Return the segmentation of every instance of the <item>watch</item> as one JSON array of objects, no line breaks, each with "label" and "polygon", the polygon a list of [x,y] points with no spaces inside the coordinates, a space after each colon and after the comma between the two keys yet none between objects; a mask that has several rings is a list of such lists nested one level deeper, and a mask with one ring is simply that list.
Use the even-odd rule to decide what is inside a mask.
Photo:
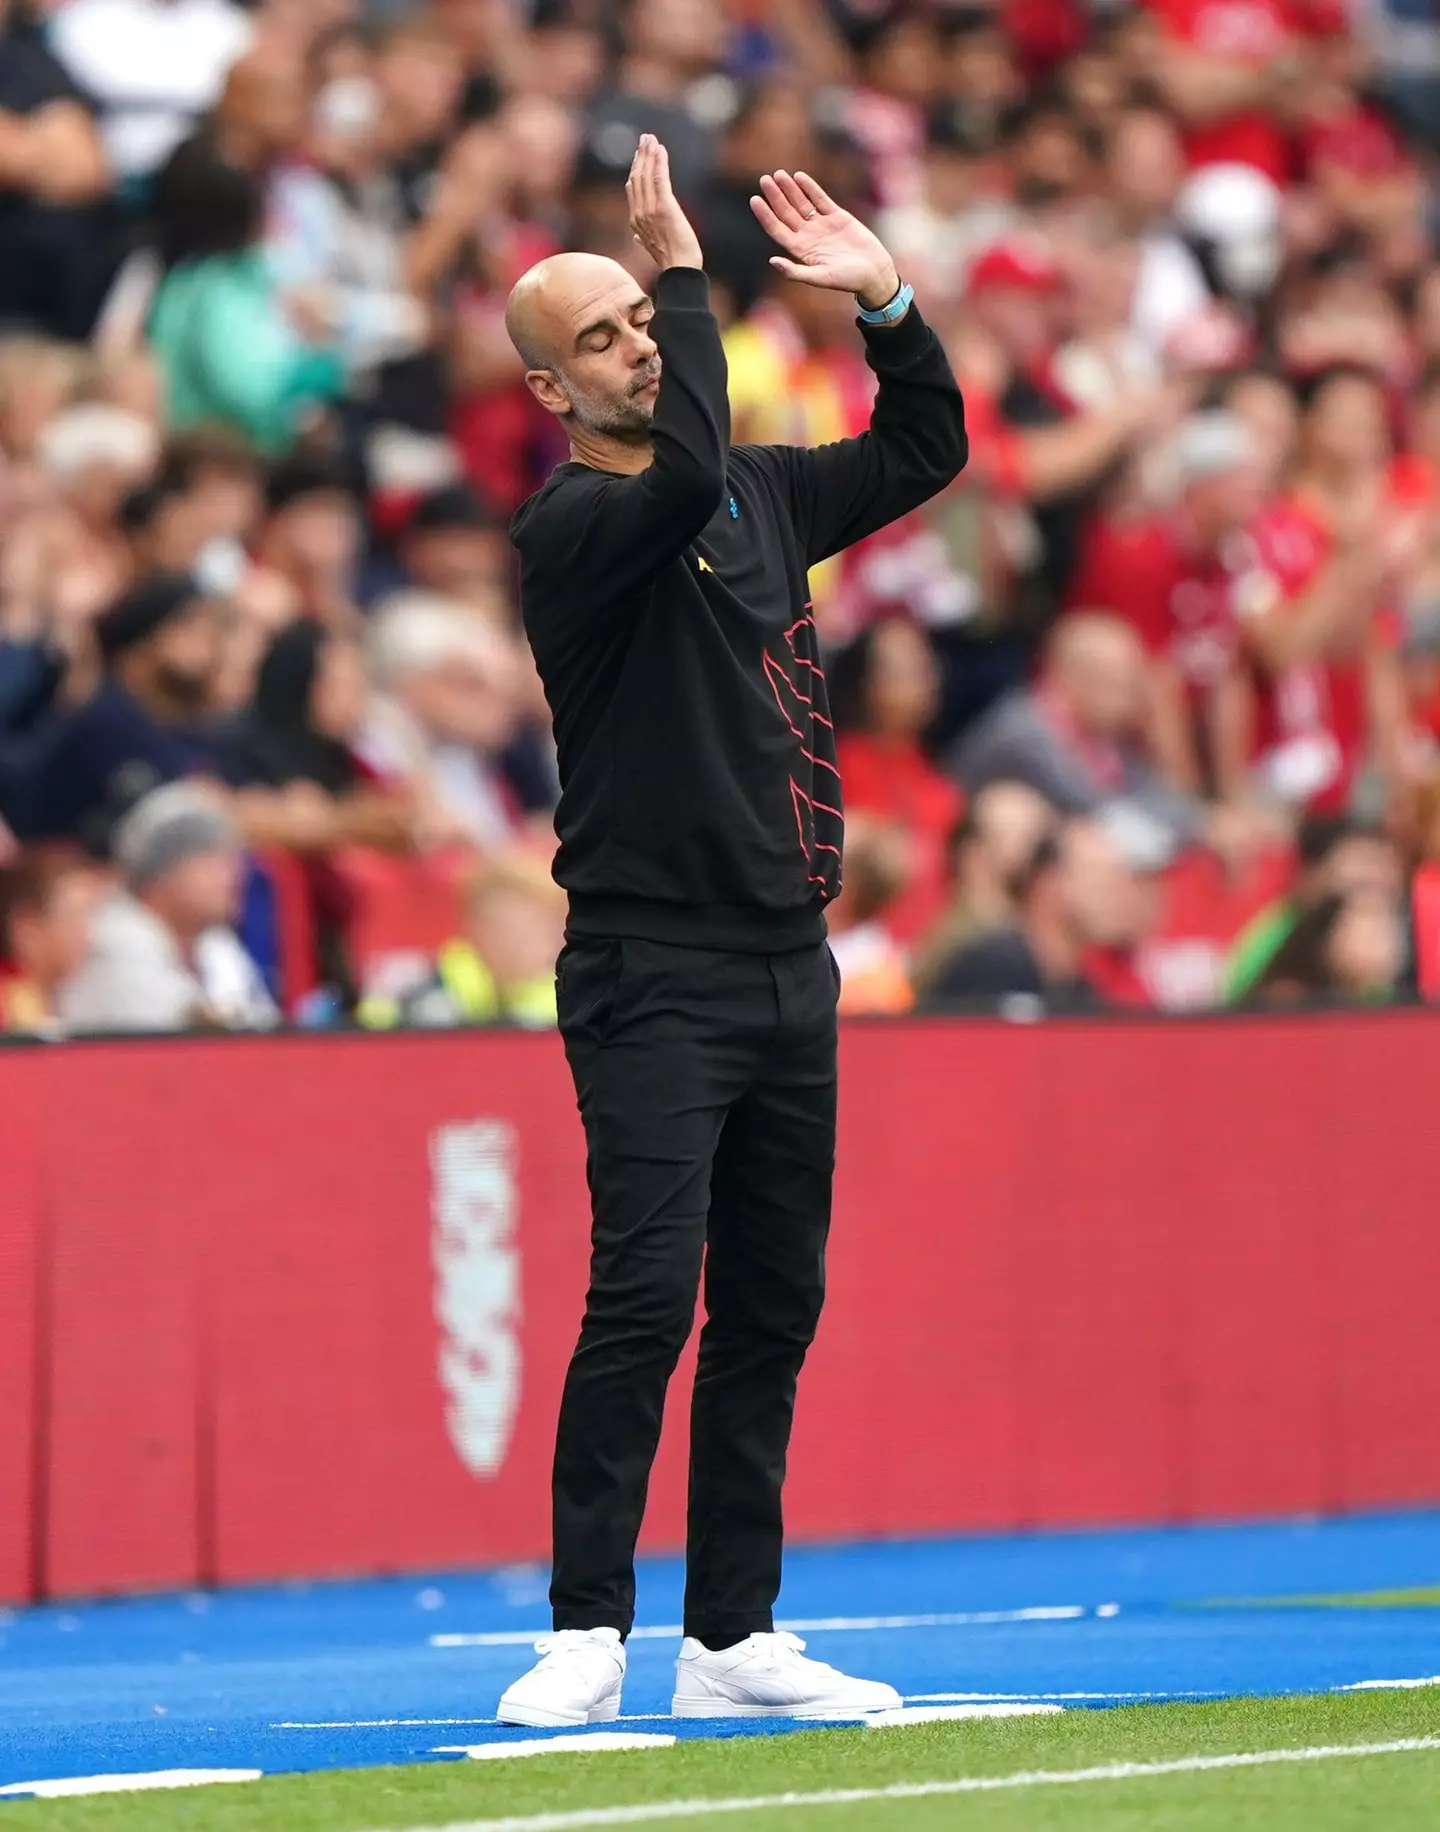
[{"label": "watch", "polygon": [[907,283],[902,283],[894,297],[884,306],[875,310],[866,309],[857,302],[858,316],[863,323],[877,325],[894,324],[905,315],[914,299],[914,287]]}]

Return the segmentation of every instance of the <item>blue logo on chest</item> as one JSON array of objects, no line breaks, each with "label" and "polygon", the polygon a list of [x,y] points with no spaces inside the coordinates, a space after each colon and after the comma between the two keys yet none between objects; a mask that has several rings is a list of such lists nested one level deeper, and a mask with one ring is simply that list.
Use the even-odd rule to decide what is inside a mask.
[{"label": "blue logo on chest", "polygon": [[738,520],[739,514],[739,508],[735,497],[733,495],[728,498],[728,506],[730,517],[734,520]]}]

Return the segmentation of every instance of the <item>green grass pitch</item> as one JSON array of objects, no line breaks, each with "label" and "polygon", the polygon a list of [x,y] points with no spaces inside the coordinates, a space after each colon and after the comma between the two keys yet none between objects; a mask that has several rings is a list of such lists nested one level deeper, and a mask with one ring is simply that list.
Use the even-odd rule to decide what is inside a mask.
[{"label": "green grass pitch", "polygon": [[[0,1832],[376,1832],[439,1828],[486,1832],[499,1821],[510,1832],[578,1832],[585,1826],[712,1826],[744,1832],[1100,1832],[1396,1832],[1440,1832],[1440,1688],[1071,1712],[1054,1717],[942,1723],[881,1730],[821,1730],[775,1737],[683,1741],[671,1749],[318,1773],[192,1790],[19,1803],[4,1808]],[[1120,1764],[1177,1764],[1241,1753],[1266,1755],[1431,1740],[1433,1747],[1154,1772],[1123,1779],[1033,1780]],[[967,1778],[999,1778],[994,1789],[883,1796],[878,1789],[952,1783]],[[776,1796],[829,1794],[862,1790],[865,1799],[777,1802]]]}]

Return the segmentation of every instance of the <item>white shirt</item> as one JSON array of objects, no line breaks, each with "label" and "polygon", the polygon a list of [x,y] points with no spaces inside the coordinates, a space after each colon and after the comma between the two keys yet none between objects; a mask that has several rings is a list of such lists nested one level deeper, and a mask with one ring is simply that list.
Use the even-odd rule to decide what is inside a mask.
[{"label": "white shirt", "polygon": [[116,893],[99,908],[92,925],[89,956],[79,970],[60,990],[57,1001],[63,1028],[75,1032],[174,1032],[208,1021],[230,1029],[265,1029],[275,1024],[279,1016],[257,968],[231,929],[215,927],[200,935],[188,961],[171,931],[149,907],[126,893]]},{"label": "white shirt", "polygon": [[49,38],[52,51],[78,86],[101,110],[101,132],[111,169],[121,179],[147,176],[159,167],[200,117],[217,103],[230,68],[249,47],[254,32],[248,16],[229,0],[71,0],[53,17]]}]

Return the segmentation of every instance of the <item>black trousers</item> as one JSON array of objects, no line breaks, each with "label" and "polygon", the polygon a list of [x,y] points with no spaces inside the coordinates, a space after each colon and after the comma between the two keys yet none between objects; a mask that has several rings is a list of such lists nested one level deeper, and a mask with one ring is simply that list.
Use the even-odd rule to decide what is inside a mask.
[{"label": "black trousers", "polygon": [[554,1470],[554,1565],[551,1596],[556,1628],[631,1627],[634,1613],[634,1554],[669,1381],[691,1328],[703,1271],[706,1315],[692,1400],[685,1631],[718,1646],[770,1628],[781,1572],[781,1497],[798,1375],[822,1309],[835,1139],[837,971],[825,944],[778,955],[726,953],[639,941],[574,937],[562,953],[558,975],[560,1022],[586,1132],[593,1217],[591,1277],[583,1326],[563,1391]]}]

